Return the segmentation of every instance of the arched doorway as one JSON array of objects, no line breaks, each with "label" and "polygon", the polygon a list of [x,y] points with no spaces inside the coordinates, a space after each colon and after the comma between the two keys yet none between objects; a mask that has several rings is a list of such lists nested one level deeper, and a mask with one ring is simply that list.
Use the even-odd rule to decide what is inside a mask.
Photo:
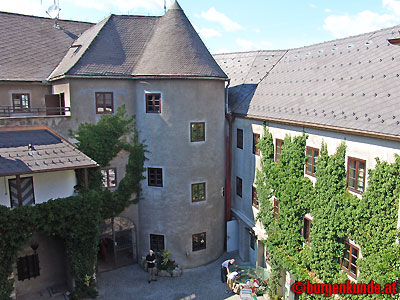
[{"label": "arched doorway", "polygon": [[116,217],[114,218],[104,220],[100,229],[101,231],[99,243],[98,262],[98,272],[102,272],[110,270],[131,264],[137,263],[136,229],[134,223],[129,219],[122,217]]}]

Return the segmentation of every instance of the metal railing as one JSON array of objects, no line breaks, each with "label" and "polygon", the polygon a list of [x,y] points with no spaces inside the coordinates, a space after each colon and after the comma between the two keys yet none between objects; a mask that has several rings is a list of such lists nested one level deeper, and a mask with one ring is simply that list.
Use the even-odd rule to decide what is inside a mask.
[{"label": "metal railing", "polygon": [[23,115],[26,116],[32,116],[55,115],[69,115],[70,113],[70,107],[44,107],[36,108],[32,107],[28,108],[16,108],[12,106],[0,106],[0,117],[15,117]]}]

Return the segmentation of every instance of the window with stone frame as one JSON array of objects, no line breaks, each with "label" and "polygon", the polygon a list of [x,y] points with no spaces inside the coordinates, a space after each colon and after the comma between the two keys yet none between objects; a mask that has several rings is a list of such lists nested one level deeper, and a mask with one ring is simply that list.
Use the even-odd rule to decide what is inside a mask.
[{"label": "window with stone frame", "polygon": [[191,185],[191,189],[192,201],[193,202],[203,201],[206,200],[206,183],[204,182],[202,183],[196,183]]},{"label": "window with stone frame", "polygon": [[165,248],[164,235],[150,234],[150,249],[154,251],[155,252],[160,252],[164,250]]},{"label": "window with stone frame", "polygon": [[242,197],[242,179],[240,177],[236,177],[236,194],[240,197]]},{"label": "window with stone frame", "polygon": [[194,234],[192,236],[192,251],[197,251],[201,250],[206,249],[206,232],[202,232],[204,233],[200,233]]},{"label": "window with stone frame", "polygon": [[190,138],[191,142],[198,142],[205,141],[205,122],[193,122],[191,123],[190,124]]},{"label": "window with stone frame", "polygon": [[303,218],[303,222],[302,235],[305,240],[305,241],[308,245],[310,242],[310,233],[312,226],[312,220],[309,218],[305,216]]},{"label": "window with stone frame", "polygon": [[260,151],[257,145],[260,138],[260,134],[253,133],[253,154],[258,155],[260,155]]},{"label": "window with stone frame", "polygon": [[113,97],[113,93],[111,92],[97,92],[95,93],[96,103],[96,114],[112,114],[114,111]]},{"label": "window with stone frame", "polygon": [[253,230],[249,230],[250,240],[250,246],[252,250],[255,250],[256,248],[256,243],[257,239],[255,234]]},{"label": "window with stone frame", "polygon": [[237,148],[242,149],[243,149],[243,130],[241,129],[237,129]]},{"label": "window with stone frame", "polygon": [[23,281],[26,279],[36,278],[36,277],[40,276],[39,258],[37,253],[33,254],[22,257],[17,258],[17,271],[18,279],[19,281]]},{"label": "window with stone frame", "polygon": [[113,188],[117,187],[117,173],[116,168],[106,168],[108,169],[103,169],[101,170],[102,178],[102,183],[104,188]]},{"label": "window with stone frame", "polygon": [[258,209],[259,208],[259,204],[257,196],[257,191],[255,186],[252,186],[252,206]]},{"label": "window with stone frame", "polygon": [[161,94],[159,93],[147,93],[145,94],[146,102],[146,113],[161,113]]},{"label": "window with stone frame", "polygon": [[13,111],[16,112],[18,112],[29,111],[30,107],[30,95],[27,93],[23,93],[19,94],[15,93],[16,94],[12,94]]},{"label": "window with stone frame", "polygon": [[346,272],[352,277],[355,279],[357,278],[357,270],[358,270],[356,262],[359,257],[359,248],[352,244],[348,242],[345,242],[345,247],[342,259],[341,260],[341,268]]},{"label": "window with stone frame", "polygon": [[151,186],[159,187],[163,187],[163,183],[162,168],[148,168],[148,185]]},{"label": "window with stone frame", "polygon": [[316,168],[316,164],[318,159],[319,153],[319,149],[306,146],[306,156],[305,173],[311,176],[315,176]]},{"label": "window with stone frame", "polygon": [[275,152],[275,160],[276,162],[280,162],[281,158],[282,144],[283,146],[284,141],[280,139],[276,139]]},{"label": "window with stone frame", "polygon": [[365,185],[366,169],[366,161],[364,160],[359,159],[351,157],[348,157],[347,181],[347,185],[349,190],[357,193],[362,193],[364,190]]}]

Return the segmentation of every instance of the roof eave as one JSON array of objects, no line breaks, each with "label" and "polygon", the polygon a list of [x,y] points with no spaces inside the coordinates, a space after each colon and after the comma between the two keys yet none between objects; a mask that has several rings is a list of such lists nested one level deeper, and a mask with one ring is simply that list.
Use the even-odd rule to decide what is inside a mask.
[{"label": "roof eave", "polygon": [[210,76],[204,76],[184,75],[62,75],[49,79],[51,82],[63,79],[68,79],[72,78],[77,79],[134,79],[132,80],[141,79],[200,79],[217,80],[221,80],[225,81],[230,79],[228,77]]},{"label": "roof eave", "polygon": [[46,173],[62,171],[72,170],[88,168],[92,168],[99,167],[99,165],[97,164],[91,164],[87,165],[71,167],[57,168],[51,169],[47,169],[34,171],[26,172],[16,172],[12,173],[0,174],[0,177],[12,176],[21,175],[25,175],[41,173]]},{"label": "roof eave", "polygon": [[369,137],[395,141],[400,141],[400,135],[395,135],[375,132],[349,128],[313,123],[298,121],[283,119],[267,117],[258,116],[246,114],[236,113],[233,112],[232,115],[236,117],[266,122],[288,125],[297,126],[308,128],[324,130],[333,132],[350,134]]}]

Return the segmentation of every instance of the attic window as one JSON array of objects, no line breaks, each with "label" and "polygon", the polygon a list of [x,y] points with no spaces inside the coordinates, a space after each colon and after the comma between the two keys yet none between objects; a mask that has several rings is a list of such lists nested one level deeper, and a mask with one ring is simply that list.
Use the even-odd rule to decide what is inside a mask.
[{"label": "attic window", "polygon": [[267,61],[271,59],[272,58],[268,56],[264,59]]},{"label": "attic window", "polygon": [[304,55],[309,56],[312,54],[309,52],[308,52]]},{"label": "attic window", "polygon": [[82,47],[82,45],[71,45],[70,49],[71,47],[71,49],[75,48],[73,55],[74,54],[75,54],[79,52],[79,51]]},{"label": "attic window", "polygon": [[388,39],[388,42],[393,45],[400,45],[400,38],[397,38],[393,39]]},{"label": "attic window", "polygon": [[318,49],[318,54],[321,54],[325,51],[321,49],[319,51]]},{"label": "attic window", "polygon": [[237,62],[240,62],[242,60],[238,59]]},{"label": "attic window", "polygon": [[330,50],[333,52],[337,50],[339,48],[335,47]]},{"label": "attic window", "polygon": [[346,47],[349,49],[353,48],[355,46],[352,44],[350,44]]},{"label": "attic window", "polygon": [[368,40],[365,44],[365,45],[369,45],[373,43],[373,41],[372,40]]}]

